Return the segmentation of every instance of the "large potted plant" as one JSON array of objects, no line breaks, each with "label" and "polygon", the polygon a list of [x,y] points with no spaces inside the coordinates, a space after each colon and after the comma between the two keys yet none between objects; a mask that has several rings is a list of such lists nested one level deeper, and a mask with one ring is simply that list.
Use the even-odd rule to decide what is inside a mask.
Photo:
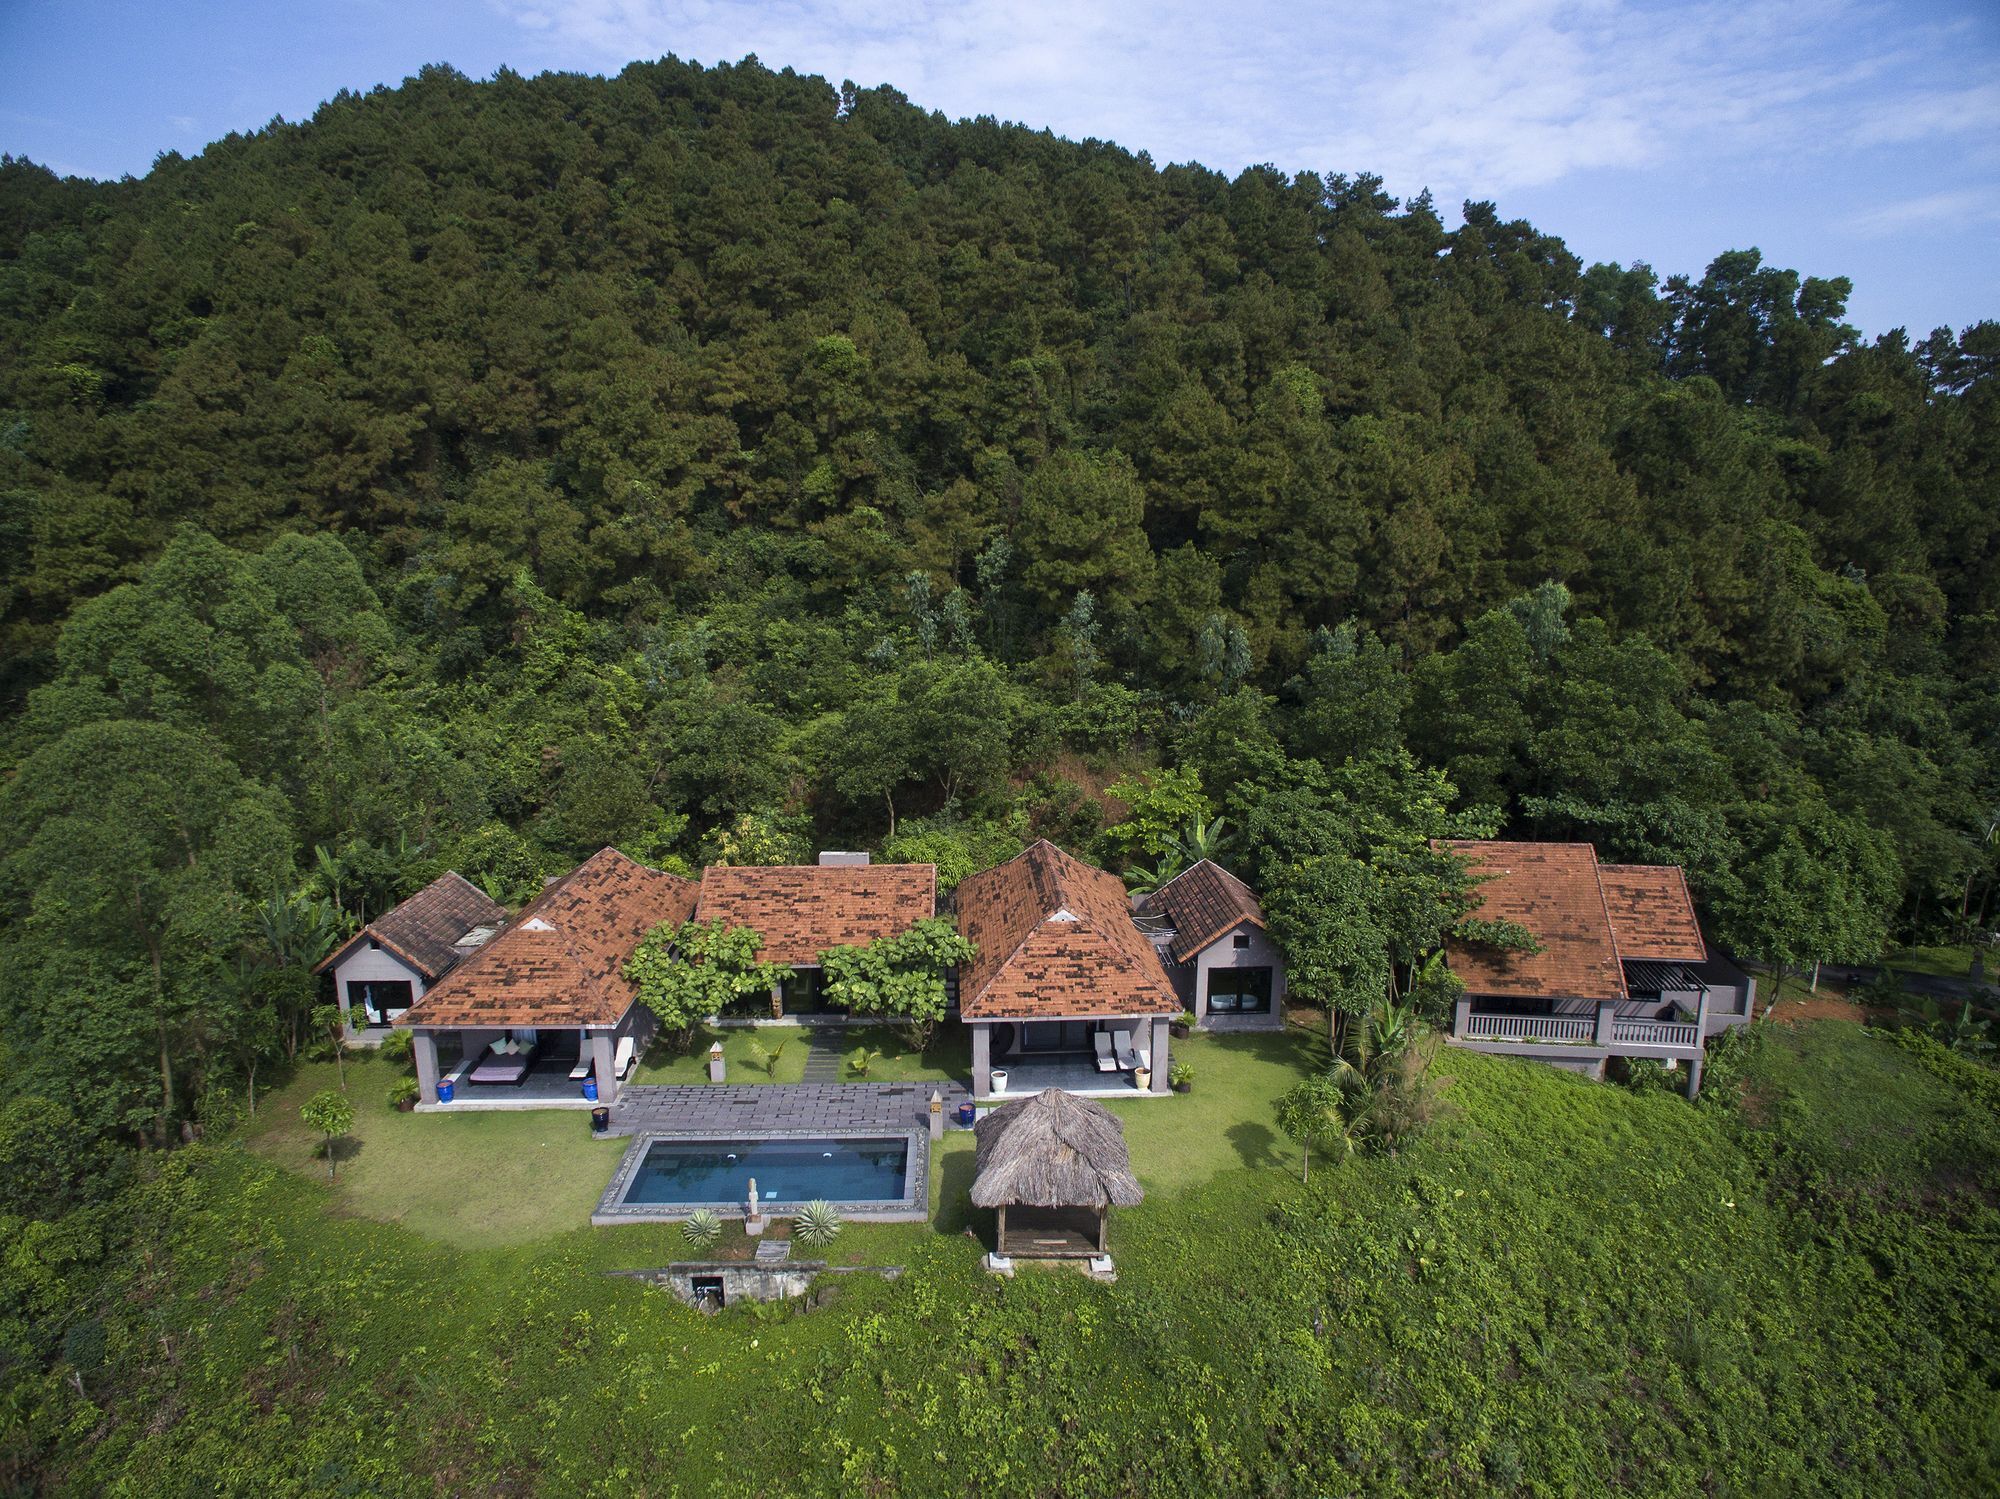
[{"label": "large potted plant", "polygon": [[1170,1034],[1177,1039],[1185,1039],[1197,1023],[1197,1017],[1190,1011],[1184,1010],[1170,1020]]},{"label": "large potted plant", "polygon": [[1192,1065],[1184,1061],[1173,1063],[1169,1072],[1170,1085],[1175,1093],[1185,1094],[1190,1092],[1194,1073]]}]

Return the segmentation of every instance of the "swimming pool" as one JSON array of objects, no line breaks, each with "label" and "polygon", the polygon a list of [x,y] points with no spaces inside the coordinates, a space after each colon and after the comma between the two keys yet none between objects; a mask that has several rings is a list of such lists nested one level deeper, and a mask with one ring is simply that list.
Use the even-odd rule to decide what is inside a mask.
[{"label": "swimming pool", "polygon": [[751,1179],[757,1182],[760,1203],[775,1215],[788,1216],[809,1200],[824,1199],[851,1218],[923,1218],[928,1206],[928,1135],[922,1130],[834,1136],[797,1132],[643,1135],[634,1140],[593,1216],[593,1222],[608,1223],[682,1218],[697,1208],[707,1207],[725,1216],[744,1214]]}]

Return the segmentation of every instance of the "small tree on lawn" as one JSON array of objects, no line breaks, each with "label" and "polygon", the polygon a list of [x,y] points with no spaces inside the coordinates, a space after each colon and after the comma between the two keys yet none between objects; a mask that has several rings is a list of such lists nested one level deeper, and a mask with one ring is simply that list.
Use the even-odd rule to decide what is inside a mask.
[{"label": "small tree on lawn", "polygon": [[324,1136],[324,1149],[328,1163],[330,1181],[335,1177],[335,1142],[351,1131],[355,1117],[353,1105],[343,1093],[333,1090],[322,1090],[301,1107],[301,1117],[308,1127]]},{"label": "small tree on lawn", "polygon": [[314,1030],[329,1043],[336,1061],[340,1091],[345,1092],[344,1060],[348,1044],[348,1034],[344,1019],[338,1005],[322,1005],[314,1008],[312,1023]]},{"label": "small tree on lawn", "polygon": [[639,999],[659,1019],[663,1034],[677,1050],[686,1051],[698,1022],[744,998],[767,993],[791,971],[784,965],[756,960],[762,937],[751,927],[689,921],[681,924],[663,923],[651,930],[625,965],[625,975],[637,986]]},{"label": "small tree on lawn", "polygon": [[901,1024],[917,1050],[927,1045],[935,1025],[944,1018],[947,1006],[946,970],[971,959],[977,947],[959,934],[949,918],[932,917],[917,921],[907,931],[863,945],[829,948],[820,954],[826,996],[853,1014],[883,1016]]},{"label": "small tree on lawn", "polygon": [[1276,1112],[1277,1122],[1302,1148],[1302,1182],[1309,1182],[1311,1149],[1345,1149],[1350,1155],[1357,1141],[1343,1112],[1345,1097],[1342,1089],[1330,1076],[1319,1074],[1305,1079],[1279,1099]]}]

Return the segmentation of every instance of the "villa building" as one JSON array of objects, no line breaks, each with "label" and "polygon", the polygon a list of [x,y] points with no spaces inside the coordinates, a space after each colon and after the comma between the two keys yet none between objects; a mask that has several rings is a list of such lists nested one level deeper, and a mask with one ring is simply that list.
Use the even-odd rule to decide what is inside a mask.
[{"label": "villa building", "polygon": [[455,872],[448,872],[365,927],[317,966],[315,972],[332,972],[337,1000],[350,1040],[361,1045],[378,1045],[398,1020],[423,994],[493,936],[508,917],[505,908]]},{"label": "villa building", "polygon": [[1248,886],[1214,862],[1204,858],[1157,890],[1135,902],[1135,915],[1161,955],[1184,1010],[1194,1014],[1199,1025],[1209,1029],[1283,1029],[1286,972],[1283,957],[1269,937],[1261,905]]},{"label": "villa building", "polygon": [[1540,951],[1513,950],[1455,940],[1446,943],[1446,963],[1466,987],[1455,1008],[1453,1044],[1532,1058],[1601,1077],[1610,1056],[1653,1059],[1689,1067],[1689,1096],[1699,1091],[1704,1041],[1722,1030],[1747,1024],[1753,1012],[1755,981],[1706,945],[1682,871],[1674,866],[1601,865],[1592,844],[1460,841],[1445,845],[1467,860],[1479,881],[1477,918],[1513,922],[1533,935]]},{"label": "villa building", "polygon": [[975,956],[959,971],[960,1018],[971,1030],[973,1096],[1039,1092],[1050,1086],[1085,1094],[1165,1093],[1169,1089],[1169,1021],[1185,1007],[1154,942],[1137,924],[1124,886],[1115,876],[1076,859],[1044,839],[1005,863],[965,878],[955,892],[959,932],[977,946]]}]

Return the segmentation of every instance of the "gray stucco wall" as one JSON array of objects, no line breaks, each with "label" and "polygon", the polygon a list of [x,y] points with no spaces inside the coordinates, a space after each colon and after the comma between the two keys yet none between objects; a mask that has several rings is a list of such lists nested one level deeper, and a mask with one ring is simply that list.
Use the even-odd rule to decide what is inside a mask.
[{"label": "gray stucco wall", "polygon": [[350,1013],[347,985],[350,981],[408,981],[411,985],[411,998],[413,1003],[425,993],[426,985],[424,977],[385,949],[370,948],[365,941],[335,968],[333,974],[337,999],[350,1038],[356,1045],[378,1046],[392,1027],[357,1024],[359,1017]]},{"label": "gray stucco wall", "polygon": [[[1184,1000],[1193,997],[1188,1005],[1201,1025],[1214,1029],[1282,1029],[1287,978],[1283,957],[1263,930],[1247,922],[1227,932],[1194,956],[1192,962],[1181,966],[1190,976],[1189,989],[1183,991]],[[1272,1005],[1268,1014],[1218,1016],[1211,1020],[1206,1007],[1210,974],[1219,969],[1268,967],[1272,969]],[[1248,946],[1240,949],[1234,945],[1237,935],[1248,936]]]}]

